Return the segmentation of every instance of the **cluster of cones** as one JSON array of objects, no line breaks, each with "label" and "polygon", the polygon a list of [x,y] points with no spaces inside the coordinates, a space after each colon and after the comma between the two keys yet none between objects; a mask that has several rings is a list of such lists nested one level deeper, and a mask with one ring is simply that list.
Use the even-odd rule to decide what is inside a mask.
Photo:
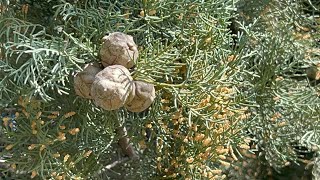
[{"label": "cluster of cones", "polygon": [[137,47],[132,37],[123,33],[116,32],[102,38],[103,42],[100,52],[100,57],[101,63],[94,63],[86,64],[82,71],[76,74],[74,80],[74,86],[76,94],[84,98],[92,99],[96,105],[106,110],[115,110],[123,107],[132,112],[141,112],[147,109],[152,103],[155,97],[155,87],[151,84],[140,81],[134,81],[129,71],[134,65],[139,55]]}]

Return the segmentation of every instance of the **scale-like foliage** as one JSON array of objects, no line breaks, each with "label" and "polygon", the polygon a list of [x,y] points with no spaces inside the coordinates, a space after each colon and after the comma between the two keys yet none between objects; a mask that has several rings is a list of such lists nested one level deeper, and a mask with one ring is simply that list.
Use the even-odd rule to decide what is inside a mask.
[{"label": "scale-like foliage", "polygon": [[[248,0],[230,1],[155,1],[107,0],[11,1],[0,0],[0,110],[4,113],[0,130],[2,150],[0,154],[5,160],[5,170],[19,176],[28,174],[31,178],[62,179],[139,179],[163,178],[186,179],[222,179],[227,177],[225,173],[241,155],[243,149],[253,152],[256,148],[267,164],[279,169],[290,161],[298,162],[298,155],[294,146],[305,146],[309,151],[319,149],[319,86],[306,77],[305,70],[313,63],[320,62],[316,44],[311,38],[319,38],[319,34],[314,33],[306,38],[301,32],[307,26],[311,28],[319,28],[318,24],[312,24],[315,20],[303,21],[304,16],[315,18],[315,11],[301,12],[306,3],[302,2],[265,0],[257,2]],[[141,113],[131,113],[122,108],[114,111],[105,111],[97,107],[90,101],[76,96],[73,87],[73,76],[86,63],[99,61],[99,51],[102,36],[118,31],[132,35],[138,46],[140,56],[131,72],[134,79],[154,84],[156,88],[156,99],[149,109]],[[117,147],[118,135],[115,131],[122,126],[127,126],[128,136],[140,156],[140,160],[124,162],[123,155]],[[118,162],[123,162],[119,167],[112,166]],[[245,179],[244,174],[235,177]]]}]

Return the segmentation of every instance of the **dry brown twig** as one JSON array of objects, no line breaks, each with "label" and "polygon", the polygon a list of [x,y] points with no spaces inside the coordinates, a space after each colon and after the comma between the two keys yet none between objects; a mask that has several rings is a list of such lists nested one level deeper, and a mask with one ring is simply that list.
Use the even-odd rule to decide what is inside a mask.
[{"label": "dry brown twig", "polygon": [[118,165],[122,164],[129,161],[130,160],[134,160],[139,159],[139,156],[138,156],[131,143],[130,145],[130,140],[128,137],[127,131],[125,127],[126,126],[120,126],[116,131],[116,132],[119,137],[118,144],[123,153],[127,156],[113,162],[103,167],[102,169],[95,173],[95,177],[99,175],[108,170],[111,170]]},{"label": "dry brown twig", "polygon": [[117,133],[119,137],[118,143],[123,153],[131,159],[139,159],[139,157],[133,147],[131,143],[130,145],[130,139],[128,137],[126,128],[123,126],[122,126],[117,129]]}]

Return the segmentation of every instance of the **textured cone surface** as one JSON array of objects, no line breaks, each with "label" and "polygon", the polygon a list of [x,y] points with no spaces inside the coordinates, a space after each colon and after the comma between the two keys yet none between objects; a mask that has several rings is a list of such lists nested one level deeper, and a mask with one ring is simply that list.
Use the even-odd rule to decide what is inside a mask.
[{"label": "textured cone surface", "polygon": [[116,33],[111,33],[111,34],[102,38],[103,42],[102,46],[100,50],[100,55],[103,66],[106,67],[110,65],[121,65],[129,69],[130,68],[134,66],[134,62],[138,57],[138,51],[137,46],[134,41],[132,37],[132,36],[124,34],[125,33],[115,32]]},{"label": "textured cone surface", "polygon": [[92,84],[95,79],[95,75],[102,70],[101,66],[97,63],[89,63],[91,64],[86,64],[83,70],[75,75],[74,80],[74,87],[76,94],[84,98],[92,99],[91,92],[91,88]]},{"label": "textured cone surface", "polygon": [[118,109],[124,105],[128,101],[132,100],[134,96],[134,83],[129,71],[124,67],[120,65],[112,65],[114,66],[109,66],[104,69],[97,74],[94,81],[92,85],[91,92],[93,98],[96,105],[101,107],[106,110],[113,110]]},{"label": "textured cone surface", "polygon": [[309,67],[306,71],[307,76],[311,79],[315,80],[319,80],[320,78],[320,70],[315,66],[311,66],[313,67]]},{"label": "textured cone surface", "polygon": [[154,85],[139,81],[135,81],[135,95],[132,101],[128,103],[125,104],[125,106],[129,111],[134,112],[141,112],[147,109],[152,103],[155,97],[155,90]]}]

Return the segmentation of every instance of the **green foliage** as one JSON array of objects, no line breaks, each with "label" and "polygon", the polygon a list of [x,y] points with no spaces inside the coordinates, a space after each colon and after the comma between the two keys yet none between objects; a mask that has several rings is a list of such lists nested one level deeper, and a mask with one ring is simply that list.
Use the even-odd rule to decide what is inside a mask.
[{"label": "green foliage", "polygon": [[[92,0],[66,1],[62,0],[54,1],[8,1],[0,0],[0,110],[5,113],[7,108],[15,108],[17,125],[15,131],[7,116],[0,127],[1,145],[4,149],[0,154],[12,168],[2,171],[15,171],[16,176],[28,174],[35,178],[98,179],[174,178],[179,179],[226,178],[221,172],[227,169],[245,147],[252,151],[256,148],[267,164],[274,168],[279,169],[290,162],[298,162],[299,158],[294,146],[304,146],[310,151],[319,149],[320,112],[319,85],[305,76],[305,69],[315,63],[319,63],[319,48],[316,42],[319,37],[319,4],[308,1],[252,1],[248,0],[230,1],[126,1]],[[139,47],[139,57],[132,72],[133,79],[155,84],[157,97],[151,108],[142,113],[131,113],[122,108],[115,111],[105,111],[95,106],[91,101],[75,96],[73,85],[73,75],[82,69],[83,63],[98,62],[101,39],[105,34],[118,31],[124,32],[133,36]],[[121,160],[123,155],[117,146],[118,135],[114,131],[121,126],[126,126],[131,141],[141,158],[136,161],[129,161],[118,167],[110,169],[106,168],[113,162]]]},{"label": "green foliage", "polygon": [[252,73],[249,78],[253,86],[249,93],[258,106],[253,109],[254,113],[254,121],[249,129],[250,133],[253,134],[262,149],[266,159],[273,167],[280,168],[288,161],[297,161],[297,154],[294,150],[294,146],[306,146],[312,150],[311,146],[319,146],[319,108],[320,102],[318,96],[319,88],[312,85],[309,80],[305,78],[304,69],[314,62],[319,63],[319,56],[314,56],[310,58],[305,49],[312,49],[314,45],[312,40],[308,42],[297,39],[297,34],[302,27],[300,26],[310,26],[310,22],[302,19],[304,15],[296,13],[300,11],[299,4],[284,2],[274,2],[270,1],[258,12],[260,15],[256,21],[252,24],[253,34],[248,34],[251,38],[250,49],[255,52],[251,54],[248,60],[248,67]]}]

